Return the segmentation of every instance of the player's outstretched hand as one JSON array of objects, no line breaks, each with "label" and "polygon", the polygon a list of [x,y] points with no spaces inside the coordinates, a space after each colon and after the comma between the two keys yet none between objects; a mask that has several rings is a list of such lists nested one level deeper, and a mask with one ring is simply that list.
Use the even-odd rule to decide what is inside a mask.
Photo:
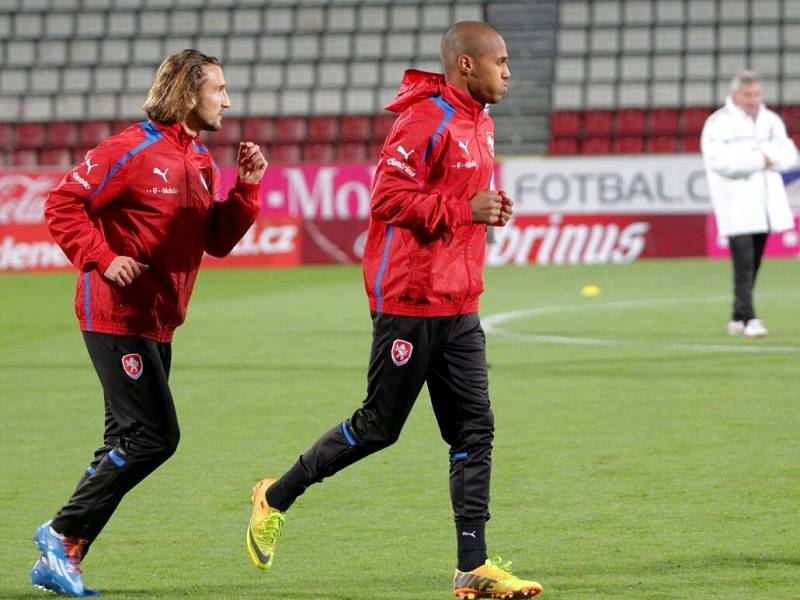
[{"label": "player's outstretched hand", "polygon": [[247,183],[254,184],[259,183],[268,166],[268,162],[262,153],[259,146],[251,142],[240,142],[237,160],[239,179]]},{"label": "player's outstretched hand", "polygon": [[146,270],[150,268],[148,265],[141,263],[130,257],[126,256],[116,256],[112,261],[104,273],[105,277],[121,287],[129,285]]},{"label": "player's outstretched hand", "polygon": [[492,225],[497,224],[502,212],[503,202],[500,194],[491,190],[483,190],[476,193],[470,200],[472,212],[472,222],[478,224],[487,224]]},{"label": "player's outstretched hand", "polygon": [[513,214],[513,201],[507,196],[505,192],[501,190],[499,194],[501,197],[502,204],[501,211],[498,221],[494,225],[501,226],[505,226],[511,218]]}]

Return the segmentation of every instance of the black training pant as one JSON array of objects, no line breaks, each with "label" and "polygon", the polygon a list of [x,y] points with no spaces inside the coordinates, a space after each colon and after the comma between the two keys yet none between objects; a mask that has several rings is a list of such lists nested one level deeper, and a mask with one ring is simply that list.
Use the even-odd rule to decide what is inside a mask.
[{"label": "black training pant", "polygon": [[449,446],[451,500],[456,519],[488,519],[491,455],[494,427],[493,413],[490,407],[484,334],[477,314],[438,318],[415,318],[373,313],[373,341],[369,366],[367,396],[361,407],[352,416],[323,435],[301,458],[293,471],[301,470],[300,480],[286,482],[289,503],[310,485],[395,442],[423,385],[427,383],[435,415],[443,438]]},{"label": "black training pant", "polygon": [[767,239],[767,233],[757,233],[732,236],[728,238],[733,263],[734,283],[734,299],[732,315],[732,320],[746,322],[756,317],[753,302],[753,290],[763,254]]},{"label": "black training pant", "polygon": [[[171,359],[171,345],[135,337],[84,332],[85,343],[103,388],[105,404],[105,422],[104,445],[96,450],[94,457],[70,499],[53,520],[52,526],[57,532],[87,540],[90,545],[108,521],[124,495],[173,454],[179,441],[179,428],[172,396],[168,384]],[[124,369],[123,356],[129,369]]]}]

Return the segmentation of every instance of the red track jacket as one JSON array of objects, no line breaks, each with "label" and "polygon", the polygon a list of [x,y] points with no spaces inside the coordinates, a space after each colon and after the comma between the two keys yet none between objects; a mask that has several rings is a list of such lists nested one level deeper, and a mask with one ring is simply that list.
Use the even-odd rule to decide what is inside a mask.
[{"label": "red track jacket", "polygon": [[365,284],[371,311],[404,316],[421,317],[450,316],[477,312],[479,296],[483,290],[483,270],[486,242],[486,225],[472,225],[470,199],[477,191],[489,188],[494,166],[494,126],[483,106],[465,92],[445,82],[443,75],[410,70],[405,75],[397,97],[385,109],[400,113],[383,146],[374,181],[371,200],[371,217],[363,263]]},{"label": "red track jacket", "polygon": [[[188,134],[181,124],[170,125],[145,121],[110,137],[88,153],[84,162],[67,173],[59,185],[50,192],[45,205],[45,216],[51,235],[75,266],[81,270],[76,287],[75,307],[82,331],[138,336],[160,342],[170,342],[175,328],[184,322],[188,303],[204,251],[214,256],[225,256],[252,224],[260,208],[259,186],[238,182],[225,201],[220,201],[218,170],[207,149]],[[121,288],[102,275],[117,255],[129,256],[150,266],[131,285]]]}]

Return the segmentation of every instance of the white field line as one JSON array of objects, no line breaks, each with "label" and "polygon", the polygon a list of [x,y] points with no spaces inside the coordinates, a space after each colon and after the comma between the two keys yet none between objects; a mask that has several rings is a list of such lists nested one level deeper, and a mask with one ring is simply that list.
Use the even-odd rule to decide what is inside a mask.
[{"label": "white field line", "polygon": [[[717,296],[682,298],[644,299],[601,303],[571,304],[537,307],[521,310],[499,313],[480,319],[486,334],[497,335],[519,340],[557,345],[572,345],[618,347],[652,347],[671,350],[703,352],[760,353],[800,353],[800,346],[778,346],[750,345],[751,340],[737,338],[738,344],[682,344],[653,342],[641,342],[617,339],[604,339],[570,336],[545,335],[515,331],[501,326],[518,319],[568,312],[578,313],[633,308],[667,306],[676,304],[730,302],[730,296]],[[799,296],[800,292],[784,292],[782,293],[760,293],[759,297]]]}]

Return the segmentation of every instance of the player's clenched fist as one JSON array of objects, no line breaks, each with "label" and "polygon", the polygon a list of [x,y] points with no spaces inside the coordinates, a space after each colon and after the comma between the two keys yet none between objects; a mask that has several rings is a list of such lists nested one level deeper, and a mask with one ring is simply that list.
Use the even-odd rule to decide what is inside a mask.
[{"label": "player's clenched fist", "polygon": [[502,202],[501,213],[497,223],[494,224],[498,226],[503,226],[507,224],[513,214],[513,201],[501,190],[499,193]]},{"label": "player's clenched fist", "polygon": [[105,277],[121,287],[132,284],[131,283],[141,275],[143,271],[149,269],[148,265],[141,263],[130,257],[124,256],[117,256],[113,260],[104,273]]},{"label": "player's clenched fist", "polygon": [[252,142],[240,142],[237,160],[239,179],[247,183],[255,184],[259,183],[268,165],[268,163],[260,149],[260,147]]},{"label": "player's clenched fist", "polygon": [[487,224],[492,225],[498,223],[502,212],[503,204],[502,198],[500,194],[494,191],[488,190],[483,190],[476,193],[470,200],[472,211],[472,222],[478,224]]}]

